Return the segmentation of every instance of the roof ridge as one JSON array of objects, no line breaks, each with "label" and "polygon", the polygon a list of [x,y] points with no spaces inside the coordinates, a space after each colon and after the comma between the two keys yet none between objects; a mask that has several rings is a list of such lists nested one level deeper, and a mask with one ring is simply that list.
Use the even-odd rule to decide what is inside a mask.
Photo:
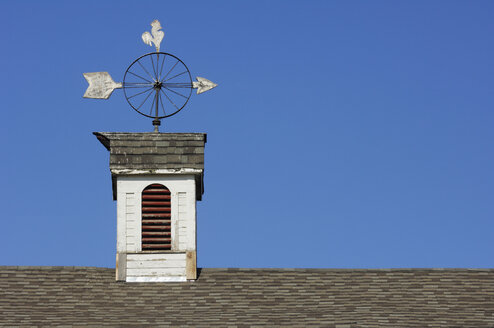
[{"label": "roof ridge", "polygon": [[[207,271],[266,271],[328,271],[358,271],[362,272],[377,271],[381,272],[386,271],[464,271],[494,271],[494,268],[240,268],[235,268],[232,267],[228,268],[198,268]],[[5,265],[7,266],[0,265],[0,270],[5,269],[28,270],[32,269],[41,270],[59,270],[63,269],[67,270],[94,269],[96,270],[101,269],[113,270],[116,268],[108,267],[86,266],[13,266]]]}]

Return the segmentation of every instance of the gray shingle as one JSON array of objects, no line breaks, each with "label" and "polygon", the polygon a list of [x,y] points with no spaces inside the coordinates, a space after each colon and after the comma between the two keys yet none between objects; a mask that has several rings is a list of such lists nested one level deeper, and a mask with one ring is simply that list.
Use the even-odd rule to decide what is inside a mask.
[{"label": "gray shingle", "polygon": [[79,267],[0,267],[0,325],[77,325],[110,326],[132,325],[213,326],[292,326],[357,327],[494,327],[494,269],[404,269],[382,270],[296,269],[202,269],[197,281],[182,283],[118,283],[114,281],[114,269]]},{"label": "gray shingle", "polygon": [[[173,169],[192,168],[204,169],[204,148],[206,141],[206,134],[202,133],[124,133],[102,132],[94,132],[99,141],[110,151],[110,169],[158,169],[169,168]],[[185,161],[181,157],[188,154]]]},{"label": "gray shingle", "polygon": [[137,170],[152,174],[157,170],[169,169],[173,170],[190,169],[196,170],[195,177],[197,186],[196,193],[196,199],[201,200],[204,189],[203,187],[204,171],[204,149],[207,138],[206,133],[134,133],[112,132],[94,132],[94,134],[110,153],[110,169],[112,173],[113,196],[116,200],[116,187],[115,178],[117,170]]}]

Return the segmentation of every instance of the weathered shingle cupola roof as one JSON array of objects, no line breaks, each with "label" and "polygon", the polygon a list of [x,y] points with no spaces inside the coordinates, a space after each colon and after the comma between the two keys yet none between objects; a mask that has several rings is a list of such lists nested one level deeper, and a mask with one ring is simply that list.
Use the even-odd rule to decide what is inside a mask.
[{"label": "weathered shingle cupola roof", "polygon": [[113,189],[113,197],[116,201],[116,188],[115,177],[119,175],[152,174],[175,173],[187,173],[195,175],[197,188],[196,199],[201,200],[204,189],[203,183],[204,169],[204,148],[207,141],[207,134],[203,133],[133,133],[111,132],[93,132],[98,139],[110,152],[110,170],[112,175]]}]

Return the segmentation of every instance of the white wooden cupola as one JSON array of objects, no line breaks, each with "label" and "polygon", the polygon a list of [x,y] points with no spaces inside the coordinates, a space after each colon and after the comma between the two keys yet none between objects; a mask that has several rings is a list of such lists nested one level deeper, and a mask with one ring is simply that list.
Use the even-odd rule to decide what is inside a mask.
[{"label": "white wooden cupola", "polygon": [[113,197],[117,202],[117,237],[116,280],[132,282],[165,281],[181,281],[197,279],[196,232],[196,201],[201,199],[203,192],[204,160],[204,148],[206,141],[206,134],[200,133],[113,133],[95,132],[96,137],[110,152],[110,167],[113,190]]}]

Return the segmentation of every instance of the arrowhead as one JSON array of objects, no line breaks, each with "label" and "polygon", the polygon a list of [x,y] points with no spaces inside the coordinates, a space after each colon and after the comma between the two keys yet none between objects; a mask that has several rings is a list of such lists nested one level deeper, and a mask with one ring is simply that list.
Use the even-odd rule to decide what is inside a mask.
[{"label": "arrowhead", "polygon": [[200,77],[196,77],[197,81],[196,83],[194,80],[193,84],[193,88],[196,88],[197,90],[197,94],[200,94],[207,91],[212,89],[216,87],[218,85],[217,84],[205,78]]},{"label": "arrowhead", "polygon": [[83,97],[85,98],[102,99],[108,99],[111,95],[114,89],[118,88],[122,88],[122,84],[114,82],[108,72],[92,72],[90,73],[82,73],[89,84],[89,85]]}]

